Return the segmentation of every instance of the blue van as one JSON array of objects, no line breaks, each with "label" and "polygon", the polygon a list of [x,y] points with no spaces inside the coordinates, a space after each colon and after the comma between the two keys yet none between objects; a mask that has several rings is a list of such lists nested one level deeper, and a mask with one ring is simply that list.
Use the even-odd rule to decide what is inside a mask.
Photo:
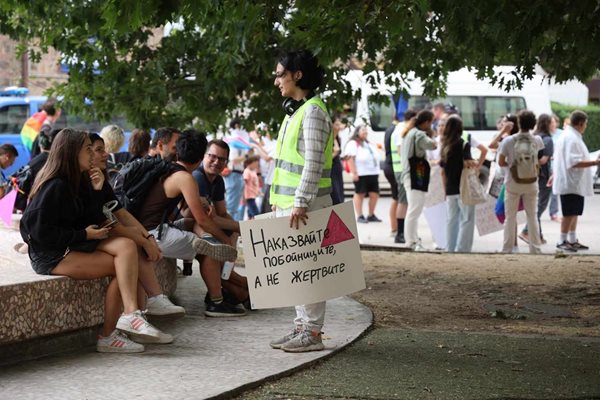
[{"label": "blue van", "polygon": [[[25,88],[8,87],[0,91],[0,144],[8,143],[15,146],[19,154],[13,165],[4,172],[7,176],[11,174],[27,163],[30,159],[30,151],[24,147],[20,137],[21,130],[26,120],[35,113],[39,111],[47,99],[47,96],[27,96],[28,90]],[[92,121],[88,122],[74,115],[69,114],[63,107],[61,116],[54,126],[57,128],[63,128],[67,126],[78,129],[95,132],[99,132],[103,126],[110,124],[114,124],[119,126],[124,129],[126,136],[126,141],[120,151],[126,151],[130,132],[132,128],[131,124],[124,118],[115,118],[107,123],[100,123],[97,121]]]}]

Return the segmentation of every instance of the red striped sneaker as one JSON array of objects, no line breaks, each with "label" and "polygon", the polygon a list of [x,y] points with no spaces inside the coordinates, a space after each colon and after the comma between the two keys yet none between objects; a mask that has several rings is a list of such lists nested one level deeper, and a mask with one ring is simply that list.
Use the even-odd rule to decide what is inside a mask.
[{"label": "red striped sneaker", "polygon": [[162,332],[147,322],[140,310],[137,310],[129,314],[122,314],[117,323],[117,329],[127,333],[129,335],[136,341],[142,343],[160,343],[164,344],[173,342],[173,337],[170,335]]},{"label": "red striped sneaker", "polygon": [[124,334],[115,329],[108,337],[104,337],[99,334],[96,348],[97,352],[106,353],[137,353],[142,352],[145,350],[144,346],[131,340]]}]

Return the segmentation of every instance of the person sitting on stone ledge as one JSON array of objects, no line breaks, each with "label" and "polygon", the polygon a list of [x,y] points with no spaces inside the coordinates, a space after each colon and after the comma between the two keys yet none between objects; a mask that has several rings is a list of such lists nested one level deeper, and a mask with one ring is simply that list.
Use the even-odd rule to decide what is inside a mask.
[{"label": "person sitting on stone ledge", "polygon": [[[112,204],[107,216],[100,212],[95,222],[103,222],[113,214],[117,222],[111,230],[109,236],[123,236],[132,240],[138,245],[139,261],[139,281],[148,297],[146,305],[146,314],[158,316],[175,315],[181,316],[185,314],[185,308],[173,304],[163,292],[154,270],[154,265],[162,256],[155,238],[119,203],[112,189],[108,183],[106,172],[109,154],[105,149],[104,140],[97,133],[90,133],[89,136],[92,143],[92,148],[94,159],[94,165],[100,169],[105,174],[105,180],[101,190],[92,193],[98,197],[98,202],[103,205]],[[140,300],[140,306],[144,303]]]},{"label": "person sitting on stone ledge", "polygon": [[108,237],[111,228],[85,224],[98,212],[92,191],[101,191],[104,184],[104,176],[98,167],[94,166],[91,142],[86,132],[65,128],[54,139],[48,160],[38,175],[30,195],[30,202],[21,220],[20,232],[23,239],[29,246],[29,255],[32,267],[36,273],[43,275],[62,275],[78,280],[88,280],[108,277],[110,281],[105,295],[103,327],[96,346],[97,351],[131,353],[144,351],[143,343],[171,343],[174,337],[162,332],[147,322],[139,307],[138,292],[139,255],[136,243],[127,237]]},{"label": "person sitting on stone ledge", "polygon": [[[198,184],[200,197],[207,211],[216,224],[235,242],[239,236],[240,232],[239,222],[234,219],[227,211],[225,197],[225,183],[221,174],[227,165],[227,161],[229,157],[229,146],[224,140],[214,139],[208,143],[202,163],[192,174]],[[232,305],[243,304],[246,309],[250,309],[250,304],[247,279],[232,270],[227,279],[221,279],[221,288],[223,293],[224,301]],[[205,303],[210,307],[210,293],[206,294]],[[223,265],[221,262],[221,270]]]},{"label": "person sitting on stone ledge", "polygon": [[[200,258],[200,271],[209,292],[209,301],[205,314],[210,317],[239,316],[245,315],[245,310],[235,307],[224,301],[221,286],[221,266],[223,261],[234,261],[237,257],[234,238],[227,236],[207,213],[200,200],[198,185],[191,174],[199,165],[206,150],[207,140],[203,134],[191,130],[180,133],[175,145],[175,157],[172,157],[172,149],[168,146],[157,145],[157,151],[163,159],[176,158],[175,163],[181,168],[157,182],[149,191],[145,200],[142,204],[139,218],[141,223],[148,231],[159,239],[158,244],[164,257],[191,260],[200,255],[206,255]],[[179,218],[177,206],[182,201],[189,210],[193,218]],[[165,213],[170,216],[168,224],[162,220]]]}]

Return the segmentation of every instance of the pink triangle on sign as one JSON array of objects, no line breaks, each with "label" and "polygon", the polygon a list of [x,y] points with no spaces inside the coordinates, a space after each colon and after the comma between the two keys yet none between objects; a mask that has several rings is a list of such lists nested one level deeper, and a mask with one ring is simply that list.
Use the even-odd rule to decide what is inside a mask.
[{"label": "pink triangle on sign", "polygon": [[352,233],[338,215],[333,211],[332,211],[326,228],[329,234],[323,240],[320,247],[324,247],[340,243],[349,240],[354,239],[354,235]]},{"label": "pink triangle on sign", "polygon": [[16,190],[12,190],[5,196],[0,200],[0,217],[7,227],[12,227],[12,214],[14,206],[16,200],[17,192]]}]

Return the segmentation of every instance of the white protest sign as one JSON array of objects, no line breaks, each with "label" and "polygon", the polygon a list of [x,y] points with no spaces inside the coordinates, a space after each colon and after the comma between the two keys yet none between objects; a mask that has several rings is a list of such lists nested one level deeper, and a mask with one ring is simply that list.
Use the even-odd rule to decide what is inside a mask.
[{"label": "white protest sign", "polygon": [[443,184],[442,175],[442,168],[437,165],[431,166],[430,180],[428,190],[425,197],[425,202],[424,207],[426,208],[433,207],[441,203],[445,203],[445,192]]},{"label": "white protest sign", "polygon": [[[475,222],[479,236],[484,236],[504,229],[504,225],[500,223],[496,215],[495,211],[497,199],[489,195],[485,203],[476,205],[475,212]],[[526,216],[523,210],[517,213],[517,224],[523,224],[526,220]]]},{"label": "white protest sign", "polygon": [[289,306],[319,302],[355,292],[365,288],[365,283],[357,230],[352,203],[348,202],[308,213],[307,225],[297,230],[289,227],[289,217],[262,219],[240,222],[245,264],[252,308],[257,309]]}]

